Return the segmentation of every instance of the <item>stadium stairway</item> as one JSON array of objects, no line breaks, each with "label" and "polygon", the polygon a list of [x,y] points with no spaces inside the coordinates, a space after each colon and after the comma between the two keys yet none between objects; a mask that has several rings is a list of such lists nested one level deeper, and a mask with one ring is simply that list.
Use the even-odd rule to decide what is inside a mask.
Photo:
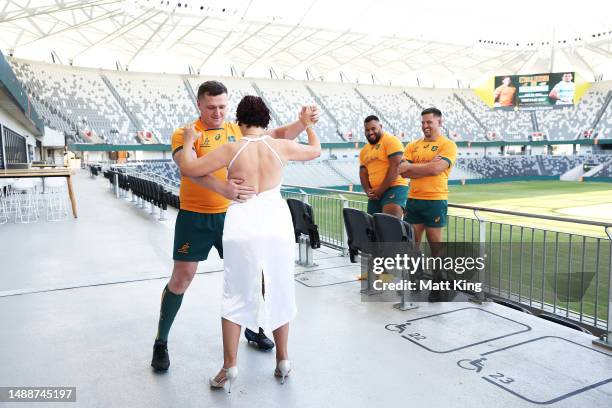
[{"label": "stadium stairway", "polygon": [[392,134],[398,135],[397,129],[385,116],[366,96],[362,94],[356,86],[354,90],[358,96],[358,97],[362,99],[367,106],[371,108],[376,115],[381,119],[382,123],[386,125],[391,128]]},{"label": "stadium stairway", "polygon": [[196,109],[196,111],[198,110],[197,99],[197,97],[187,78],[183,78],[183,83],[188,94]]},{"label": "stadium stairway", "polygon": [[269,101],[261,90],[254,81],[251,84],[253,88],[256,92],[259,97],[263,100],[268,107],[270,107],[270,111],[272,118],[278,126],[284,125],[283,124],[278,115],[274,110],[272,107],[273,106]]},{"label": "stadium stairway", "polygon": [[405,91],[403,91],[403,94],[413,102],[419,109],[423,110],[424,108],[419,102],[419,101],[407,92]]},{"label": "stadium stairway", "polygon": [[106,75],[100,74],[100,76],[107,87],[125,113],[129,119],[131,123],[133,128],[137,130],[145,130],[140,122],[132,112],[130,111],[125,102],[121,97],[111,82]]},{"label": "stadium stairway", "polygon": [[583,177],[597,177],[599,173],[602,173],[607,170],[612,170],[612,159],[595,167],[591,169],[587,172],[583,174]]},{"label": "stadium stairway", "polygon": [[607,95],[606,96],[605,101],[601,108],[598,112],[591,126],[591,129],[597,129],[597,127],[601,119],[610,105],[612,101],[612,91],[608,91]]},{"label": "stadium stairway", "polygon": [[340,132],[341,127],[339,122],[337,118],[333,115],[331,111],[324,102],[310,86],[306,85],[304,86],[312,96],[322,110],[327,113],[328,117],[332,120],[336,128],[336,132],[343,141],[347,141],[341,131]]},{"label": "stadium stairway", "polygon": [[583,167],[583,163],[571,169],[560,176],[560,180],[565,181],[577,181],[581,179],[585,174]]},{"label": "stadium stairway", "polygon": [[539,126],[537,117],[536,113],[532,111],[530,114],[531,118],[532,126],[534,132],[539,132]]},{"label": "stadium stairway", "polygon": [[482,135],[474,135],[473,140],[480,140],[478,139],[484,140],[486,133],[486,128],[482,122],[468,106],[465,102],[457,93],[453,92],[453,97],[457,100],[480,127],[482,129],[483,133]]}]

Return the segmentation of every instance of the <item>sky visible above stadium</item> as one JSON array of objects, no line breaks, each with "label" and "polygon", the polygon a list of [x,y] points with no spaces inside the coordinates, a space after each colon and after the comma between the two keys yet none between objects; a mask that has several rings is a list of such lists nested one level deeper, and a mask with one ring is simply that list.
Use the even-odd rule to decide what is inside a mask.
[{"label": "sky visible above stadium", "polygon": [[322,78],[331,81],[372,82],[445,87],[474,86],[497,74],[575,71],[588,80],[612,78],[612,2],[589,0],[572,3],[520,0],[505,3],[476,0],[456,2],[446,0],[424,3],[390,0],[308,0],[304,1],[270,0],[2,0],[0,4],[0,48],[3,53],[24,58],[101,68],[128,67],[130,71],[145,71],[213,74],[302,79]]}]

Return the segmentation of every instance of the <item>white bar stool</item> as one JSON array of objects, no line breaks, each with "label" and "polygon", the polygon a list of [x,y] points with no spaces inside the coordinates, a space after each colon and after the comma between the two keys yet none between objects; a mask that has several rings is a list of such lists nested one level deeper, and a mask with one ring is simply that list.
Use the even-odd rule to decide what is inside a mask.
[{"label": "white bar stool", "polygon": [[6,180],[0,180],[0,224],[4,224],[7,223],[9,218],[8,205],[10,182]]},{"label": "white bar stool", "polygon": [[6,211],[8,216],[9,216],[15,212],[15,206],[16,208],[14,191],[12,185],[18,180],[11,178],[0,180],[0,184],[1,183],[5,184],[4,193],[4,202]]},{"label": "white bar stool", "polygon": [[34,183],[36,196],[36,200],[37,206],[36,205],[37,216],[40,217],[41,209],[44,209],[45,201],[44,197],[45,189],[45,181],[41,178],[31,178],[32,182]]},{"label": "white bar stool", "polygon": [[62,178],[52,178],[50,177],[45,179],[45,191],[46,217],[47,221],[62,221],[68,218],[67,187],[66,181]]},{"label": "white bar stool", "polygon": [[37,196],[35,184],[32,180],[26,179],[18,179],[12,184],[13,194],[13,198],[15,201],[15,223],[32,223],[38,221]]}]

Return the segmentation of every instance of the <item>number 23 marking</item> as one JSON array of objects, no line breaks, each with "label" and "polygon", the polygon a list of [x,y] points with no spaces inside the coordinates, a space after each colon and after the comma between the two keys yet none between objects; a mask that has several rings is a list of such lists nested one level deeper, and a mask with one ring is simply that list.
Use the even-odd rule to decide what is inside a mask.
[{"label": "number 23 marking", "polygon": [[508,384],[514,382],[515,380],[509,377],[507,377],[503,374],[498,372],[495,374],[490,374],[489,377],[496,379],[500,382],[506,384]]}]

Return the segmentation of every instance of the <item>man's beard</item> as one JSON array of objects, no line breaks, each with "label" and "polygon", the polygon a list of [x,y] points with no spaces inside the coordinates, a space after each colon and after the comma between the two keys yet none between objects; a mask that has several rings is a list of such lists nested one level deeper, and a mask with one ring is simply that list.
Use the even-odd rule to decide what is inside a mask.
[{"label": "man's beard", "polygon": [[372,139],[368,137],[367,139],[369,143],[373,145],[377,143],[380,139],[382,135],[382,134],[378,135],[375,135],[377,136],[373,139]]}]

